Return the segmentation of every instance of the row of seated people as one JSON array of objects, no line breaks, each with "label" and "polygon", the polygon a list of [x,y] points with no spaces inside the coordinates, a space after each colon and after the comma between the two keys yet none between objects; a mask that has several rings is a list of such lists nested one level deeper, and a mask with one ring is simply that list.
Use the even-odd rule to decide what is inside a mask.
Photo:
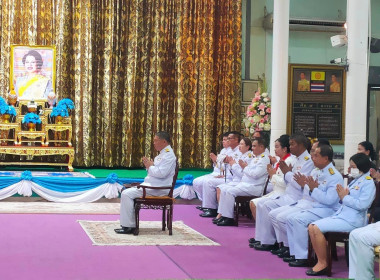
[{"label": "row of seated people", "polygon": [[[343,187],[343,177],[333,165],[333,150],[328,141],[321,139],[313,144],[309,153],[308,148],[310,144],[309,140],[302,134],[295,134],[290,137],[285,134],[275,141],[275,151],[280,161],[274,163],[276,159],[268,156],[265,152],[265,146],[260,138],[254,138],[253,143],[253,156],[247,156],[246,139],[242,140],[239,147],[241,154],[237,150],[238,133],[230,133],[224,141],[224,150],[214,159],[215,165],[214,173],[194,180],[194,187],[202,201],[202,217],[214,217],[213,222],[220,226],[233,225],[233,214],[234,198],[239,195],[252,195],[261,196],[265,179],[269,175],[273,191],[267,195],[251,201],[251,207],[253,215],[256,219],[256,230],[254,238],[249,239],[249,246],[258,250],[271,251],[281,257],[293,267],[306,267],[310,265],[307,260],[309,235],[319,262],[305,273],[310,276],[323,275],[327,273],[326,244],[324,233],[332,231],[349,232],[357,228],[363,227],[367,222],[366,214],[375,196],[375,186],[370,171],[373,164],[366,153],[358,153],[350,158],[351,174],[354,178],[347,188]],[[356,278],[358,265],[355,258],[350,264],[350,278]],[[227,162],[224,177],[218,174],[223,166],[223,162]],[[217,194],[220,190],[219,205]]]}]

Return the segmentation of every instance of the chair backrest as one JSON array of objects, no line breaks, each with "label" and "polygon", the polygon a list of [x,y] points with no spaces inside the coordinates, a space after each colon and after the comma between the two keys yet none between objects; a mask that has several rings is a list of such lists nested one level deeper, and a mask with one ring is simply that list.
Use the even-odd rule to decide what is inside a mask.
[{"label": "chair backrest", "polygon": [[173,193],[176,182],[178,176],[179,166],[178,160],[176,160],[176,163],[175,172],[173,176],[173,180],[171,188],[168,195],[169,197],[173,197]]},{"label": "chair backrest", "polygon": [[265,184],[262,195],[265,195],[267,192],[267,188],[270,180],[270,176],[268,176],[266,181]]}]

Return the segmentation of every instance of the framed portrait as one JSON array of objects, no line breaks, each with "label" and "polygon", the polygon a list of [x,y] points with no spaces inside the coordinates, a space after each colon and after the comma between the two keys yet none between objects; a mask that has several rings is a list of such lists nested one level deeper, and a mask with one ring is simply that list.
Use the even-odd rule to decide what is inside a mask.
[{"label": "framed portrait", "polygon": [[333,144],[344,144],[345,88],[345,70],[343,66],[329,65],[312,65],[290,64],[289,69],[288,108],[288,122],[287,132],[290,134],[300,132],[311,138],[327,138]]},{"label": "framed portrait", "polygon": [[259,86],[259,81],[257,80],[243,80],[242,83],[242,103],[251,103],[256,91],[258,90]]},{"label": "framed portrait", "polygon": [[46,100],[51,91],[55,92],[56,65],[55,63],[56,51],[55,46],[36,46],[16,45],[12,45],[11,48],[10,73],[10,89],[15,91],[19,100]]}]

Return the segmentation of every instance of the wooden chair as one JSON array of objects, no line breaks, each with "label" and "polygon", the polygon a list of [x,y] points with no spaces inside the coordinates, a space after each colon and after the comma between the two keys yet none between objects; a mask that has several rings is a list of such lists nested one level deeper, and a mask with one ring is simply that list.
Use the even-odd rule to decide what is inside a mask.
[{"label": "wooden chair", "polygon": [[[345,252],[346,263],[349,267],[349,236],[350,232],[328,232],[324,234],[327,241],[327,257],[328,267],[327,276],[331,277],[332,271],[332,259],[338,260],[337,255],[336,242],[344,242]],[[380,182],[375,182],[376,190],[376,195],[374,201],[369,209],[373,209],[377,204],[379,199],[380,193]],[[309,237],[309,252],[308,256],[309,264],[315,263],[315,259],[314,254],[311,243]],[[369,223],[373,222],[372,221],[372,211],[369,219]]]},{"label": "wooden chair", "polygon": [[[260,197],[261,196],[238,196],[235,198],[234,213],[234,218],[235,226],[238,226],[239,213],[244,213],[244,211],[249,211],[251,210],[244,210],[248,208],[249,209],[249,203],[252,199]],[[263,195],[266,194],[269,181],[269,175],[266,181],[263,192]]]},{"label": "wooden chair", "polygon": [[[173,204],[174,200],[173,196],[173,192],[175,184],[177,179],[179,167],[178,161],[177,161],[173,178],[172,185],[168,187],[158,187],[138,185],[137,188],[143,188],[143,193],[142,197],[134,199],[136,229],[135,227],[134,235],[139,235],[139,215],[140,209],[149,209],[162,210],[162,231],[165,231],[166,223],[165,219],[167,219],[167,227],[169,231],[169,235],[172,235]],[[146,190],[148,189],[161,190],[165,189],[169,191],[168,196],[146,196]]]},{"label": "wooden chair", "polygon": [[379,257],[379,279],[380,277],[380,246],[378,246],[374,248],[375,255],[378,257]]}]

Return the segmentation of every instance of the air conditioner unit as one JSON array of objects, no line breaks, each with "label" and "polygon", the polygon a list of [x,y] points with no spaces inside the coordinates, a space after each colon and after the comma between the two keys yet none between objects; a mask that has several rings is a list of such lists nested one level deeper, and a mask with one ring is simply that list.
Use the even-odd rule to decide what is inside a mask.
[{"label": "air conditioner unit", "polygon": [[[345,32],[345,28],[344,27],[345,21],[341,21],[321,19],[315,19],[293,18],[289,18],[289,30],[298,31],[304,31],[327,32],[332,32],[336,33]],[[264,17],[263,22],[263,28],[267,30],[273,29],[273,13],[269,13]]]}]

